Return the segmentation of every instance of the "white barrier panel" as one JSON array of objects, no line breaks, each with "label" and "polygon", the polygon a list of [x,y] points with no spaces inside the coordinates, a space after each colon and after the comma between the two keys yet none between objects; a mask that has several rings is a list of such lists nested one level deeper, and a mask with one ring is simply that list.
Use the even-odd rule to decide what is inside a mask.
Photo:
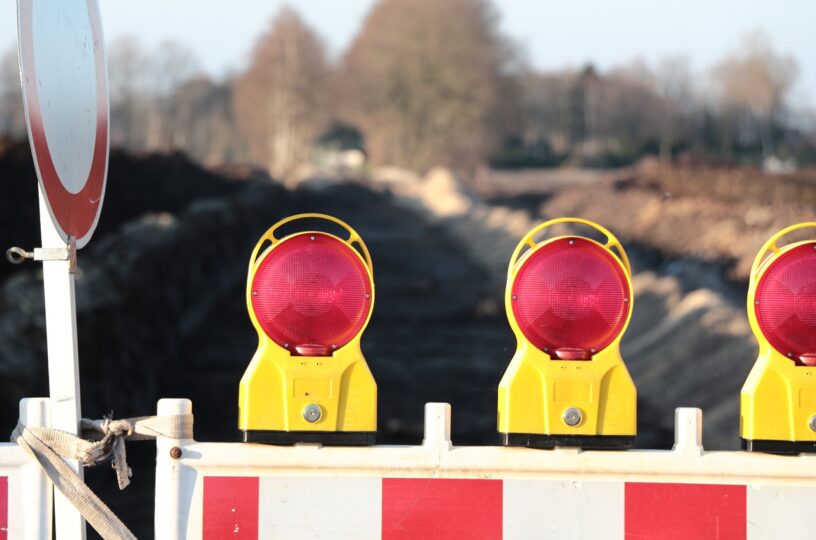
[{"label": "white barrier panel", "polygon": [[[4,443],[0,445],[0,540],[51,540],[52,527],[52,485],[36,461],[16,444]],[[20,419],[24,424],[32,426],[49,426],[49,413],[48,400],[40,398],[24,399],[20,402]]]},{"label": "white barrier panel", "polygon": [[[673,451],[582,451],[575,449],[540,450],[497,447],[452,447],[450,440],[450,406],[426,404],[426,434],[423,446],[327,447],[308,445],[289,447],[233,443],[209,443],[160,439],[158,445],[156,515],[156,539],[385,539],[599,539],[798,539],[813,538],[816,521],[811,502],[816,498],[816,456],[780,456],[740,452],[703,452],[701,442],[701,412],[695,409],[677,409],[676,444]],[[161,400],[158,415],[191,413],[187,400]]]}]

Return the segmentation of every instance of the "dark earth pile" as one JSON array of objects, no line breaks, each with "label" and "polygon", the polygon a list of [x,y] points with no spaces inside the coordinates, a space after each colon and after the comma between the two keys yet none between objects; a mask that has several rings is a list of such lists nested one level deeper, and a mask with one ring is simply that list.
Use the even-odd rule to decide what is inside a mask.
[{"label": "dark earth pile", "polygon": [[[80,255],[76,281],[83,415],[97,418],[112,411],[118,417],[151,414],[159,397],[189,397],[194,402],[198,440],[237,440],[237,383],[258,343],[244,306],[244,280],[249,253],[262,232],[281,217],[304,211],[328,212],[352,223],[366,241],[373,255],[377,293],[374,316],[363,340],[363,349],[379,386],[382,443],[420,443],[423,407],[426,401],[448,401],[454,406],[454,440],[460,444],[495,442],[495,388],[512,350],[511,334],[502,319],[478,316],[478,307],[486,291],[487,276],[441,228],[396,205],[390,195],[353,184],[288,191],[270,182],[234,182],[204,172],[176,156],[133,159],[118,154],[109,174],[109,187],[98,235]],[[0,423],[10,431],[16,420],[17,401],[24,396],[47,394],[47,384],[41,275],[32,264],[21,270],[5,268],[7,278],[0,293]],[[112,473],[106,467],[88,472],[89,482],[141,537],[151,537],[153,449],[151,444],[135,443],[128,448],[135,481],[124,493],[117,493]],[[21,223],[36,224],[34,188],[2,198],[7,205],[13,195]],[[33,246],[36,239],[26,227],[5,225],[0,234],[7,244]],[[35,182],[20,156],[20,168],[4,175],[3,186]],[[173,198],[174,193],[187,193],[186,205]],[[161,204],[167,188],[169,203]]]},{"label": "dark earth pile", "polygon": [[[724,274],[728,266],[723,262],[712,263],[689,253],[671,257],[661,250],[641,244],[627,236],[630,230],[618,226],[620,221],[611,216],[603,222],[619,235],[632,261],[635,295],[632,321],[622,341],[622,355],[638,389],[638,434],[636,445],[642,448],[663,448],[671,445],[675,407],[700,407],[704,413],[703,433],[705,447],[709,449],[736,449],[738,445],[739,391],[756,357],[756,343],[750,333],[745,312],[745,283],[729,281]],[[494,281],[493,290],[503,290],[508,260],[520,238],[536,225],[547,219],[565,216],[586,217],[586,210],[572,208],[562,212],[550,212],[548,203],[541,204],[542,199],[558,200],[565,191],[592,200],[596,188],[602,191],[607,180],[602,176],[588,181],[589,173],[581,180],[588,185],[580,189],[553,182],[547,190],[540,187],[530,193],[517,193],[510,199],[485,203],[444,170],[437,170],[409,183],[392,184],[397,192],[456,237],[472,256],[486,267]],[[611,195],[604,202],[621,215],[637,216],[641,208],[621,204]],[[565,228],[556,225],[551,234],[588,233],[587,227]],[[544,171],[545,175],[557,181],[562,171]],[[529,182],[529,175],[521,174],[522,183]]]},{"label": "dark earth pile", "polygon": [[[237,384],[258,343],[244,306],[245,271],[251,248],[265,229],[282,217],[304,211],[330,213],[350,223],[365,238],[374,260],[377,301],[371,323],[363,338],[363,349],[379,387],[380,442],[415,445],[421,441],[423,404],[432,400],[452,403],[454,444],[495,444],[496,386],[516,346],[501,307],[501,270],[488,261],[506,261],[518,235],[503,233],[469,242],[449,219],[437,219],[386,190],[359,184],[309,184],[289,190],[270,181],[204,171],[178,155],[134,157],[113,153],[103,215],[94,239],[80,254],[76,281],[83,415],[96,418],[111,412],[117,417],[151,414],[159,397],[187,397],[194,401],[197,440],[237,441]],[[682,405],[704,406],[711,421],[706,443],[709,447],[734,448],[737,425],[736,398],[755,354],[739,323],[738,292],[711,293],[710,288],[729,289],[722,275],[722,262],[672,256],[658,246],[638,242],[628,225],[632,217],[597,216],[631,242],[636,268],[643,272],[636,277],[635,317],[624,344],[624,355],[639,388],[639,447],[670,447],[673,408]],[[20,397],[48,394],[40,269],[32,264],[21,269],[0,264],[0,425],[12,430]],[[37,245],[35,176],[26,144],[0,152],[0,247]],[[123,494],[116,491],[114,476],[106,467],[88,472],[89,482],[140,537],[152,537],[154,447],[147,442],[128,446],[134,482]],[[541,200],[548,200],[543,216],[569,205],[571,189],[559,187],[526,207],[525,219],[538,220]],[[621,190],[603,180],[604,190]]]}]

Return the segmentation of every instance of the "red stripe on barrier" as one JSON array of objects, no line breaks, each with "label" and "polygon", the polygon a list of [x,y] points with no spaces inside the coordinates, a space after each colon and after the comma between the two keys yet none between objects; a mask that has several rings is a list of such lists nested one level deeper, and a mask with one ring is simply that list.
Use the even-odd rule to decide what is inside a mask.
[{"label": "red stripe on barrier", "polygon": [[385,478],[382,485],[382,540],[498,540],[502,538],[502,480],[428,479],[397,479]]},{"label": "red stripe on barrier", "polygon": [[204,478],[203,495],[203,540],[221,540],[227,538],[239,540],[258,540],[259,502],[259,479],[255,477],[222,477],[208,476]]},{"label": "red stripe on barrier", "polygon": [[8,477],[0,477],[0,540],[7,540],[8,536]]},{"label": "red stripe on barrier", "polygon": [[625,539],[636,539],[685,540],[689,539],[702,540],[714,539],[721,540],[745,540],[747,524],[745,486],[688,484],[644,483],[625,483]]}]

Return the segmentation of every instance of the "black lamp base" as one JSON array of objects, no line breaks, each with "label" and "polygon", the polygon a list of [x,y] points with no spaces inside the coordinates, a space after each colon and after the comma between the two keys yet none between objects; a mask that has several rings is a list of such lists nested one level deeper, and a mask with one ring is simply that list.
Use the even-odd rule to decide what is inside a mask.
[{"label": "black lamp base", "polygon": [[504,446],[511,446],[544,449],[552,449],[556,447],[578,447],[583,449],[622,450],[629,449],[634,446],[634,436],[601,436],[579,435],[555,435],[512,433],[500,433],[500,444]]},{"label": "black lamp base", "polygon": [[346,432],[340,431],[332,432],[310,431],[278,431],[256,430],[244,430],[242,434],[243,442],[282,445],[291,445],[301,443],[317,443],[325,445],[348,446],[367,446],[374,445],[376,441],[376,432]]}]

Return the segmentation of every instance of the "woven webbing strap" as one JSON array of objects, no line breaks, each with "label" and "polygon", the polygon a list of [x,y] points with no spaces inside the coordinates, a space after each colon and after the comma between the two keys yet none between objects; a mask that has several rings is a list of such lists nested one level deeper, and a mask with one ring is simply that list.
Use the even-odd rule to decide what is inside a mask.
[{"label": "woven webbing strap", "polygon": [[11,441],[16,443],[34,457],[56,487],[77,509],[89,524],[106,540],[135,539],[135,537],[121,521],[90,489],[73,469],[62,458],[77,460],[84,466],[95,466],[111,458],[121,490],[128,486],[131,473],[126,461],[125,440],[149,440],[161,437],[176,439],[192,439],[193,415],[174,415],[159,417],[143,417],[120,420],[81,420],[82,432],[89,440],[55,429],[18,424],[11,437]]}]

